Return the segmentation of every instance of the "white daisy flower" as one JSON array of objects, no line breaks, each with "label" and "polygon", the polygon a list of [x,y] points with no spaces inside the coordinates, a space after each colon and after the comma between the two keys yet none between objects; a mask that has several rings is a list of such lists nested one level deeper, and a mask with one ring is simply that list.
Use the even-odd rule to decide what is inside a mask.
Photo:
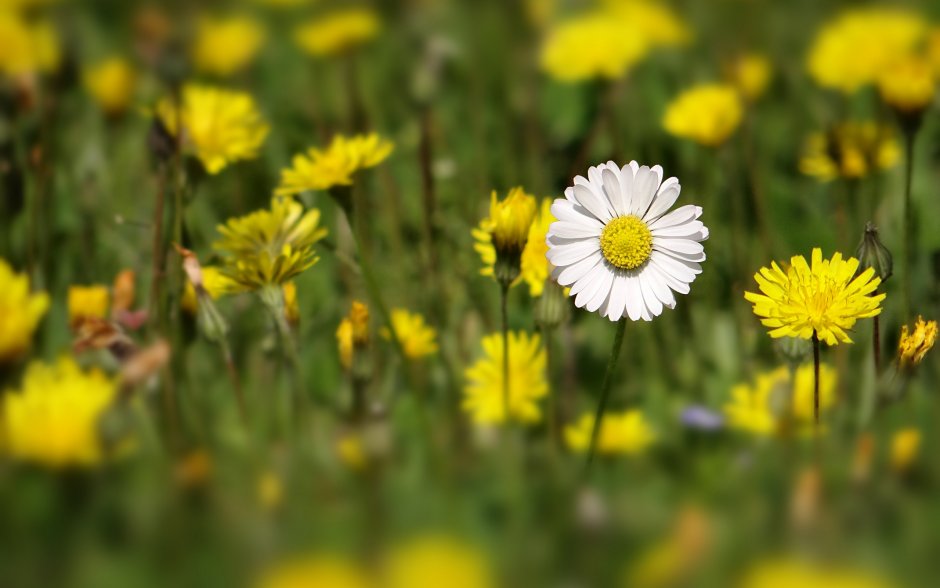
[{"label": "white daisy flower", "polygon": [[556,199],[550,210],[558,220],[550,225],[547,236],[547,258],[554,265],[553,276],[560,285],[569,286],[576,305],[616,321],[625,316],[635,321],[641,319],[648,321],[661,314],[664,307],[675,308],[675,293],[688,294],[690,285],[701,272],[701,263],[706,257],[701,242],[708,238],[710,232],[698,218],[703,214],[700,206],[686,205],[667,213],[679,196],[681,186],[674,176],[662,181],[663,172],[660,166],[639,166],[635,161],[621,168],[612,161],[588,169],[588,179],[577,175],[573,186],[566,189],[564,199]]}]

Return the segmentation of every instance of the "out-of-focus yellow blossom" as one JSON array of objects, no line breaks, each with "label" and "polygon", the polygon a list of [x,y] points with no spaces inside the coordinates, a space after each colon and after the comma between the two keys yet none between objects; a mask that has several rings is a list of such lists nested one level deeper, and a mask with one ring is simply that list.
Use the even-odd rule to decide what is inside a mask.
[{"label": "out-of-focus yellow blossom", "polygon": [[265,510],[272,511],[278,508],[282,502],[283,498],[283,485],[280,476],[269,470],[264,472],[259,476],[257,486],[257,497],[259,505]]},{"label": "out-of-focus yellow blossom", "polygon": [[20,358],[29,349],[35,329],[49,307],[49,296],[45,293],[31,294],[29,278],[24,274],[16,274],[11,266],[4,260],[0,258],[0,365]]},{"label": "out-of-focus yellow blossom", "polygon": [[[545,373],[547,359],[545,350],[541,346],[540,337],[523,332],[509,332],[509,415],[512,420],[528,424],[540,422],[542,414],[538,402],[549,392]],[[501,332],[483,337],[482,344],[484,355],[465,371],[467,382],[464,389],[463,408],[475,423],[485,425],[502,423],[507,420],[504,402],[503,353],[503,341]]]},{"label": "out-of-focus yellow blossom", "polygon": [[[520,280],[525,281],[532,297],[538,297],[542,294],[546,280],[551,271],[552,267],[546,256],[548,248],[546,240],[549,225],[556,220],[550,212],[552,199],[543,199],[541,206],[530,226],[525,246],[522,252],[519,279],[513,285]],[[494,268],[496,261],[496,250],[492,243],[492,235],[486,229],[491,219],[487,218],[482,221],[480,226],[471,232],[476,242],[474,248],[479,254],[484,266],[480,271],[481,275],[488,276],[494,275]]]},{"label": "out-of-focus yellow blossom", "polygon": [[318,555],[310,557],[287,561],[273,567],[263,574],[256,584],[256,588],[374,588],[367,574],[351,560],[335,555]]},{"label": "out-of-focus yellow blossom", "polygon": [[632,34],[630,27],[625,27],[623,20],[615,17],[608,11],[596,11],[562,21],[551,28],[541,49],[540,62],[542,70],[554,79],[564,82],[579,82],[597,78],[620,79],[648,54],[649,42],[639,34]]},{"label": "out-of-focus yellow blossom", "polygon": [[715,531],[707,513],[698,507],[686,506],[678,514],[672,530],[668,536],[635,559],[628,567],[624,576],[623,588],[662,588],[686,585],[706,560],[709,554]]},{"label": "out-of-focus yellow blossom", "polygon": [[336,135],[326,149],[309,148],[306,154],[295,155],[292,161],[292,167],[281,170],[281,182],[275,191],[275,195],[292,195],[309,190],[326,190],[339,186],[350,186],[353,182],[353,176],[358,171],[376,166],[385,160],[392,153],[393,143],[374,133],[368,135],[356,135],[348,138],[342,135]]},{"label": "out-of-focus yellow blossom", "polygon": [[369,342],[369,311],[367,305],[359,301],[353,300],[349,314],[343,318],[336,332],[337,341],[341,363],[346,370],[351,368],[355,352],[366,347]]},{"label": "out-of-focus yellow blossom", "polygon": [[297,28],[294,34],[294,39],[303,51],[314,57],[332,56],[350,51],[377,37],[381,25],[379,17],[373,10],[359,7],[335,11],[308,22]]},{"label": "out-of-focus yellow blossom", "polygon": [[613,15],[619,18],[622,24],[630,34],[638,35],[647,41],[651,47],[673,47],[686,45],[693,37],[685,21],[665,3],[657,0],[603,0],[602,5],[609,9]]},{"label": "out-of-focus yellow blossom", "polygon": [[347,318],[343,318],[340,323],[337,329],[336,334],[338,349],[341,365],[347,370],[351,369],[354,351],[353,336],[353,327],[351,321]]},{"label": "out-of-focus yellow blossom", "polygon": [[540,30],[553,20],[557,13],[559,4],[559,0],[525,0],[525,13],[529,23]]},{"label": "out-of-focus yellow blossom", "polygon": [[919,15],[901,8],[882,6],[872,6],[843,12],[820,30],[809,52],[807,63],[809,73],[820,86],[851,94],[863,86],[872,84],[902,56],[907,54],[922,41],[927,31],[927,24]]},{"label": "out-of-focus yellow blossom", "polygon": [[133,97],[136,84],[136,72],[129,62],[122,57],[113,56],[89,67],[84,71],[83,80],[85,88],[102,110],[109,115],[118,115],[126,111]]},{"label": "out-of-focus yellow blossom", "polygon": [[79,324],[83,319],[95,318],[102,319],[108,316],[108,312],[110,301],[110,293],[108,287],[103,285],[93,285],[87,286],[73,285],[68,288],[68,308],[70,324]]},{"label": "out-of-focus yellow blossom", "polygon": [[274,197],[269,210],[260,210],[241,217],[233,218],[216,228],[223,237],[212,246],[224,256],[223,274],[245,290],[257,290],[270,285],[282,285],[315,264],[319,259],[312,245],[327,235],[327,229],[319,227],[320,213],[318,209],[304,210],[302,205],[291,198]]},{"label": "out-of-focus yellow blossom", "polygon": [[[794,377],[786,366],[759,373],[753,383],[741,383],[732,388],[730,401],[723,406],[729,427],[757,435],[768,436],[780,433],[787,424],[791,423],[797,427],[811,424],[814,419],[814,366],[810,362],[797,367]],[[836,403],[836,393],[837,371],[830,365],[823,363],[820,367],[820,412],[824,413]]]},{"label": "out-of-focus yellow blossom", "polygon": [[858,570],[833,566],[827,566],[796,558],[789,557],[763,561],[754,565],[747,570],[738,586],[742,588],[870,588],[894,588],[896,585],[874,575]]},{"label": "out-of-focus yellow blossom", "polygon": [[725,72],[725,78],[727,82],[735,86],[744,98],[749,102],[755,102],[764,94],[771,80],[772,72],[771,62],[765,55],[754,53],[749,53],[737,57],[727,65]]},{"label": "out-of-focus yellow blossom", "polygon": [[70,358],[62,358],[52,365],[34,361],[27,367],[20,390],[9,390],[3,395],[0,413],[0,449],[14,459],[35,463],[54,468],[94,466],[102,462],[108,454],[99,436],[99,420],[111,405],[118,391],[115,383],[99,370],[84,371]]},{"label": "out-of-focus yellow blossom", "polygon": [[353,433],[345,433],[337,441],[335,446],[337,455],[342,463],[352,470],[357,471],[363,471],[368,463],[361,436]]},{"label": "out-of-focus yellow blossom", "polygon": [[900,146],[896,139],[894,131],[890,127],[869,122],[848,122],[840,124],[827,133],[820,132],[811,134],[807,139],[799,165],[801,172],[825,182],[837,178],[859,179],[877,170],[887,169],[895,165],[900,157]]},{"label": "out-of-focus yellow blossom", "polygon": [[177,113],[173,100],[167,97],[158,103],[156,113],[170,134],[177,135],[177,118],[183,127],[183,143],[202,163],[208,173],[215,174],[233,162],[255,158],[269,131],[269,127],[264,121],[251,95],[244,92],[187,83],[182,89],[181,102],[181,111]]},{"label": "out-of-focus yellow blossom", "polygon": [[709,147],[717,147],[724,143],[736,130],[741,122],[743,109],[741,99],[735,87],[727,84],[703,84],[684,91],[668,105],[662,123],[666,131],[677,137],[688,139]]},{"label": "out-of-focus yellow blossom", "polygon": [[486,588],[494,588],[496,584],[487,559],[481,551],[452,537],[431,535],[413,539],[395,548],[387,557],[382,569],[383,581],[379,584],[384,588]]},{"label": "out-of-focus yellow blossom", "polygon": [[[396,334],[402,345],[406,358],[417,359],[437,353],[438,348],[436,331],[426,323],[424,317],[417,313],[412,313],[405,309],[398,308],[391,310],[391,321]],[[391,334],[387,328],[383,327],[380,332],[381,336],[387,340],[391,339]]]},{"label": "out-of-focus yellow blossom", "polygon": [[[202,266],[201,271],[203,283],[203,287],[211,298],[215,300],[226,294],[237,292],[240,288],[233,280],[225,275],[220,268],[213,266]],[[190,314],[195,314],[198,307],[198,299],[194,288],[191,282],[187,279],[181,302],[182,308]]]},{"label": "out-of-focus yellow blossom", "polygon": [[248,15],[238,15],[222,18],[202,17],[197,24],[195,41],[192,50],[193,63],[198,70],[205,73],[222,77],[229,76],[247,67],[255,58],[265,39],[265,30],[258,21]]},{"label": "out-of-focus yellow blossom", "polygon": [[902,326],[898,348],[898,354],[901,364],[907,366],[916,365],[920,363],[936,342],[938,331],[938,325],[936,321],[926,321],[919,315],[911,331],[906,324]]},{"label": "out-of-focus yellow blossom", "polygon": [[878,89],[883,101],[898,112],[904,114],[917,114],[923,112],[932,103],[935,93],[936,75],[927,59],[918,56],[910,55],[903,58],[896,62],[888,69],[882,72],[878,79]]},{"label": "out-of-focus yellow blossom", "polygon": [[297,324],[300,320],[300,311],[297,296],[297,291],[296,282],[290,281],[283,284],[283,292],[285,308],[285,317],[288,322],[292,324]]},{"label": "out-of-focus yellow blossom", "polygon": [[928,34],[924,52],[927,59],[933,68],[934,73],[936,76],[940,76],[940,26],[934,26],[929,32]]},{"label": "out-of-focus yellow blossom", "polygon": [[[655,441],[656,437],[655,433],[640,410],[628,410],[621,413],[607,413],[603,416],[598,436],[596,449],[598,453],[612,455],[637,455],[646,451]],[[574,451],[582,453],[588,451],[595,420],[594,414],[584,413],[577,422],[565,428],[565,439],[569,448]]]},{"label": "out-of-focus yellow blossom", "polygon": [[52,72],[58,67],[60,60],[60,52],[58,40],[54,30],[48,22],[41,20],[29,20],[18,11],[4,7],[0,11],[0,75],[15,76]]},{"label": "out-of-focus yellow blossom", "polygon": [[890,461],[891,466],[894,471],[903,473],[907,471],[912,467],[918,456],[921,444],[921,434],[919,430],[915,428],[906,428],[898,431],[893,435],[891,440]]},{"label": "out-of-focus yellow blossom", "polygon": [[763,325],[771,329],[769,335],[774,338],[791,337],[809,339],[815,334],[829,345],[852,342],[847,332],[858,319],[876,316],[881,313],[881,303],[887,295],[875,293],[881,281],[875,274],[874,268],[869,268],[855,276],[860,262],[852,256],[845,260],[837,251],[830,260],[823,260],[821,249],[813,248],[810,265],[803,256],[793,256],[786,273],[773,261],[770,268],[763,267],[754,277],[762,294],[745,292],[745,299],[753,303],[753,312],[760,318]]}]

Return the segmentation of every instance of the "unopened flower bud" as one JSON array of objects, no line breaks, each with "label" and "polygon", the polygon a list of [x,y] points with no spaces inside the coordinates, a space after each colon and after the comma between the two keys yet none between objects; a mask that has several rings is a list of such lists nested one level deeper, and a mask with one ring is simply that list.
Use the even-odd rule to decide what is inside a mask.
[{"label": "unopened flower bud", "polygon": [[550,277],[546,282],[542,295],[536,301],[534,307],[534,318],[537,326],[543,330],[553,329],[565,322],[570,314],[570,303],[564,293],[564,288],[560,286]]},{"label": "unopened flower bud", "polygon": [[858,270],[859,274],[869,268],[874,268],[876,274],[882,281],[886,281],[893,273],[893,259],[891,253],[881,241],[878,234],[878,229],[871,222],[867,222],[862,239],[855,254],[860,263]]}]

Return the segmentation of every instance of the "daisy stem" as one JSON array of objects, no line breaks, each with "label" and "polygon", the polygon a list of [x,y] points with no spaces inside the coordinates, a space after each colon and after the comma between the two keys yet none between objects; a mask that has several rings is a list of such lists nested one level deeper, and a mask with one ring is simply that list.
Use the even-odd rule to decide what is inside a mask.
[{"label": "daisy stem", "polygon": [[819,420],[819,391],[820,369],[820,345],[817,333],[814,329],[812,336],[814,368],[814,425],[818,434]]},{"label": "daisy stem", "polygon": [[507,425],[510,421],[510,384],[509,379],[510,375],[509,364],[509,337],[508,314],[508,294],[511,283],[504,281],[500,281],[501,309],[501,326],[503,351],[502,362],[502,380],[503,406],[504,414]]},{"label": "daisy stem", "polygon": [[624,337],[626,324],[626,320],[620,319],[617,325],[614,341],[606,369],[591,435],[586,464],[585,469],[585,476],[588,474],[595,455],[598,437],[609,394],[613,379],[613,375],[620,353]]}]

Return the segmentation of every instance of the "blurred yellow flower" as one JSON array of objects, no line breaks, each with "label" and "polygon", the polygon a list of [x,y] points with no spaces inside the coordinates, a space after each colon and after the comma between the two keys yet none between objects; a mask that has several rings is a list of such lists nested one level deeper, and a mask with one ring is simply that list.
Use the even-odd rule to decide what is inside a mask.
[{"label": "blurred yellow flower", "polygon": [[70,324],[75,325],[86,319],[92,318],[103,319],[108,316],[108,312],[110,301],[110,292],[107,286],[101,285],[93,285],[87,286],[73,285],[68,288],[68,308]]},{"label": "blurred yellow flower", "polygon": [[336,555],[321,555],[287,561],[274,566],[263,574],[256,584],[256,588],[374,588],[364,570],[352,561]]},{"label": "blurred yellow flower", "polygon": [[[417,313],[412,313],[405,309],[397,308],[391,311],[391,319],[394,330],[404,349],[405,356],[412,359],[417,359],[437,353],[438,348],[436,331],[426,323],[424,317]],[[380,332],[381,336],[388,341],[392,335],[387,328],[383,327]]]},{"label": "blurred yellow flower", "polygon": [[227,77],[247,67],[255,58],[265,39],[265,30],[258,21],[247,15],[236,15],[223,18],[202,17],[198,22],[195,39],[192,49],[192,59],[197,70],[205,73],[222,77]]},{"label": "blurred yellow flower", "polygon": [[[598,436],[596,449],[598,453],[612,455],[637,455],[646,451],[656,440],[656,435],[640,410],[633,409],[618,413],[607,413],[603,416]],[[571,450],[582,453],[588,450],[595,420],[594,414],[584,413],[576,423],[566,426],[564,433],[566,443]]]},{"label": "blurred yellow flower", "polygon": [[921,434],[919,430],[915,428],[909,427],[898,431],[893,435],[891,440],[890,461],[891,466],[894,471],[901,473],[908,471],[914,464],[919,454],[921,443]]},{"label": "blurred yellow flower", "polygon": [[299,323],[300,319],[300,310],[297,298],[297,289],[295,281],[288,281],[282,285],[285,308],[285,317],[288,323],[295,324]]},{"label": "blurred yellow flower", "polygon": [[[806,362],[797,368],[794,376],[788,368],[782,367],[757,374],[753,383],[741,383],[732,388],[730,401],[724,405],[723,410],[729,427],[757,435],[768,436],[780,433],[791,423],[798,428],[814,422],[814,365]],[[820,412],[824,413],[836,403],[837,370],[823,362],[820,366]]]},{"label": "blurred yellow flower", "polygon": [[385,160],[393,151],[393,144],[375,133],[367,135],[356,135],[348,138],[342,135],[336,135],[326,149],[309,148],[307,154],[294,155],[291,168],[282,169],[280,183],[275,191],[275,195],[292,195],[311,190],[326,190],[339,186],[347,186],[352,184],[354,174],[358,171],[376,166]]},{"label": "blurred yellow flower", "polygon": [[177,134],[177,118],[183,124],[183,144],[194,152],[209,174],[216,174],[234,161],[255,159],[270,129],[262,118],[252,97],[247,93],[188,83],[182,89],[181,110],[178,114],[172,100],[166,97],[157,104],[156,112],[161,122],[172,136]]},{"label": "blurred yellow flower", "polygon": [[938,325],[936,321],[926,321],[919,315],[911,331],[906,324],[902,326],[898,348],[898,355],[901,364],[907,366],[916,365],[920,363],[936,342],[938,331]]},{"label": "blurred yellow flower", "polygon": [[794,337],[809,339],[815,334],[829,345],[853,342],[846,331],[852,328],[858,319],[879,315],[885,294],[874,294],[881,281],[871,267],[855,276],[860,262],[852,257],[843,260],[841,253],[835,253],[831,260],[824,260],[820,248],[813,248],[810,266],[803,256],[793,256],[786,273],[773,261],[770,268],[763,267],[754,277],[762,294],[745,292],[745,299],[753,303],[753,311],[770,330],[771,338]]},{"label": "blurred yellow flower", "polygon": [[270,210],[259,210],[241,217],[232,218],[216,228],[223,237],[212,246],[224,256],[224,264],[221,269],[222,273],[244,290],[257,290],[270,285],[281,285],[313,266],[319,259],[312,245],[327,235],[327,229],[319,227],[320,213],[318,209],[304,210],[302,205],[291,198],[274,197],[271,202]]},{"label": "blurred yellow flower", "polygon": [[[545,373],[547,360],[546,353],[540,343],[540,337],[523,332],[509,332],[509,379],[508,386],[510,419],[527,424],[540,422],[542,416],[538,401],[549,392]],[[504,403],[503,352],[502,333],[494,333],[483,338],[482,343],[484,355],[465,371],[467,382],[464,389],[463,408],[475,423],[485,425],[502,423],[507,420]]]},{"label": "blurred yellow flower", "polygon": [[940,26],[933,26],[928,34],[925,49],[925,56],[933,68],[935,75],[940,76]]},{"label": "blurred yellow flower", "polygon": [[429,535],[410,540],[394,548],[386,557],[382,570],[382,581],[379,585],[385,588],[490,588],[495,588],[496,584],[486,557],[481,551],[452,537]]},{"label": "blurred yellow flower", "polygon": [[136,84],[136,73],[131,64],[124,57],[113,56],[87,68],[84,72],[83,77],[84,86],[93,99],[107,115],[117,115],[126,111],[133,97]]},{"label": "blurred yellow flower", "polygon": [[816,37],[808,55],[807,66],[810,75],[820,86],[850,94],[862,87],[873,83],[902,56],[907,54],[922,41],[927,31],[927,23],[919,15],[901,8],[882,6],[872,6],[845,11],[823,27]]},{"label": "blurred yellow flower", "polygon": [[900,147],[891,128],[869,122],[848,122],[840,124],[827,133],[820,132],[811,134],[807,139],[799,165],[802,173],[816,178],[822,181],[830,181],[839,177],[853,179],[862,178],[875,171],[889,168],[895,165],[900,157]]},{"label": "blurred yellow flower", "polygon": [[[224,295],[236,292],[241,288],[230,278],[225,275],[220,268],[213,266],[201,266],[201,275],[203,282],[203,287],[211,298],[215,300]],[[195,314],[198,307],[198,299],[194,288],[191,282],[187,280],[185,285],[181,303],[182,308],[187,312],[191,314]]]},{"label": "blurred yellow flower", "polygon": [[677,137],[688,139],[709,147],[717,147],[724,143],[736,130],[741,122],[743,109],[740,97],[735,87],[727,84],[701,84],[683,92],[668,105],[662,123],[666,131]]},{"label": "blurred yellow flower", "polygon": [[44,20],[29,20],[19,12],[5,7],[0,9],[0,76],[16,76],[52,72],[58,67],[60,60],[60,51],[58,39],[52,26]]},{"label": "blurred yellow flower", "polygon": [[118,391],[115,383],[99,370],[82,371],[72,358],[62,358],[52,365],[34,361],[27,368],[20,391],[9,390],[3,395],[0,413],[0,450],[16,459],[36,463],[54,468],[97,465],[105,459],[107,451],[99,436],[99,420],[111,405]]},{"label": "blurred yellow flower", "polygon": [[541,49],[540,62],[542,70],[554,79],[564,82],[579,82],[597,78],[618,79],[626,75],[630,69],[647,55],[649,42],[639,34],[631,34],[629,27],[625,27],[623,21],[606,11],[595,11],[559,22],[551,28]]},{"label": "blurred yellow flower", "polygon": [[377,36],[381,24],[378,14],[367,8],[351,8],[332,12],[301,25],[295,30],[294,38],[300,48],[310,55],[315,57],[330,56],[344,53],[363,45]]},{"label": "blurred yellow flower", "polygon": [[892,588],[896,585],[877,576],[858,570],[834,566],[828,566],[792,557],[769,559],[753,565],[747,570],[738,586],[742,588]]},{"label": "blurred yellow flower", "polygon": [[338,347],[342,366],[347,370],[351,368],[355,352],[366,347],[369,342],[369,311],[367,305],[355,299],[352,304],[348,315],[342,319],[336,333]]},{"label": "blurred yellow flower", "polygon": [[[552,199],[543,199],[538,211],[530,226],[525,246],[522,252],[519,278],[513,285],[520,280],[525,281],[533,298],[541,296],[547,279],[551,271],[552,267],[546,256],[548,248],[546,240],[549,225],[556,220],[550,211]],[[488,276],[494,275],[494,268],[496,261],[496,250],[492,242],[492,234],[486,230],[492,221],[488,218],[483,220],[478,228],[473,229],[472,234],[476,242],[474,248],[479,254],[484,266],[480,271],[481,275]]]},{"label": "blurred yellow flower", "polygon": [[931,65],[926,59],[911,55],[897,61],[888,69],[882,72],[878,79],[878,89],[883,101],[888,105],[903,114],[917,114],[922,112],[932,103],[935,93],[936,75]]},{"label": "blurred yellow flower", "polygon": [[686,45],[691,39],[692,35],[686,22],[665,3],[657,0],[603,0],[601,5],[610,10],[611,14],[620,19],[621,25],[625,27],[625,34],[635,34],[646,40],[650,47],[673,47]]},{"label": "blurred yellow flower", "polygon": [[339,437],[335,446],[337,455],[342,463],[347,467],[354,471],[363,471],[368,464],[368,461],[361,436],[353,433],[345,433]]},{"label": "blurred yellow flower", "polygon": [[748,53],[737,57],[727,65],[725,72],[725,78],[729,84],[735,86],[743,97],[749,102],[755,102],[764,94],[771,80],[772,74],[772,66],[770,61],[765,55],[754,53]]},{"label": "blurred yellow flower", "polygon": [[34,331],[49,307],[49,298],[46,292],[31,294],[29,277],[24,274],[16,274],[11,266],[4,260],[0,258],[0,365],[20,358],[29,349]]}]

